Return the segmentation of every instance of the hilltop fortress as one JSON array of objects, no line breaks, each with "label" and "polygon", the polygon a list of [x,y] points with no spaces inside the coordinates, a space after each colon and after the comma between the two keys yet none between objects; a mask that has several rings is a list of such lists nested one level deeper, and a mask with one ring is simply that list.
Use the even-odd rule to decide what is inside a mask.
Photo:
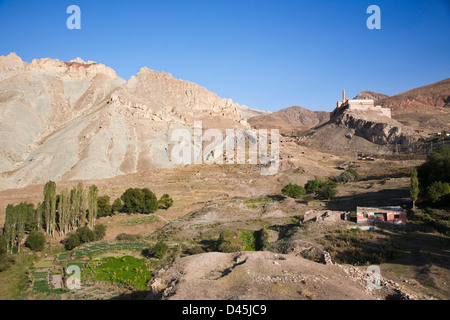
[{"label": "hilltop fortress", "polygon": [[341,113],[345,110],[356,111],[361,111],[382,116],[387,116],[385,117],[391,118],[391,108],[384,108],[380,106],[374,106],[374,100],[368,99],[360,99],[358,100],[354,99],[350,99],[345,96],[345,90],[343,90],[343,101],[337,101],[337,106],[335,110],[331,113],[331,117]]}]

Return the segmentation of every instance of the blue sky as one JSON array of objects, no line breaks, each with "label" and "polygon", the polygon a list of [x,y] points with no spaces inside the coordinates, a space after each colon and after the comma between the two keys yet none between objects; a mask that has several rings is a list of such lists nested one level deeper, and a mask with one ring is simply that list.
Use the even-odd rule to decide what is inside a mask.
[{"label": "blue sky", "polygon": [[[102,1],[63,0],[55,1],[0,1],[0,56],[15,52],[25,61],[47,57],[68,61],[77,57],[102,63],[113,68],[119,76],[127,80],[143,66],[172,73],[174,77],[197,83],[225,98],[256,108],[273,111],[295,105],[310,109],[332,111],[344,87],[351,98],[364,89],[392,95],[450,77],[450,0],[409,1],[355,0],[332,1],[318,0],[303,1],[299,0],[226,0]],[[67,7],[73,3],[81,8],[81,30],[70,30],[66,27]],[[366,27],[367,7],[374,4],[381,8],[381,30],[370,30]]]}]

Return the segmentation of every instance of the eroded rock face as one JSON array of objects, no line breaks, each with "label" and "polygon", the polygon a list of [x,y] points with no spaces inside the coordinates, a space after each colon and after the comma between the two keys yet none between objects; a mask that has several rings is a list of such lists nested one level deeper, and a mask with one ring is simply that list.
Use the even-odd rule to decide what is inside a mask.
[{"label": "eroded rock face", "polygon": [[24,62],[14,53],[0,59],[0,128],[0,188],[4,189],[61,180],[107,178],[119,175],[175,166],[170,158],[171,130],[178,128],[193,129],[193,121],[203,121],[203,127],[225,128],[246,127],[237,105],[229,99],[223,99],[199,85],[186,81],[175,79],[170,74],[143,68],[127,82],[117,76],[114,70],[102,64],[77,58],[69,62],[46,58],[34,60],[30,63]]},{"label": "eroded rock face", "polygon": [[330,121],[338,126],[346,128],[353,129],[356,135],[360,136],[374,143],[383,145],[385,144],[400,143],[404,141],[409,130],[404,128],[402,124],[395,120],[385,116],[380,115],[374,112],[358,110],[351,110],[347,108],[344,108],[333,115]]}]

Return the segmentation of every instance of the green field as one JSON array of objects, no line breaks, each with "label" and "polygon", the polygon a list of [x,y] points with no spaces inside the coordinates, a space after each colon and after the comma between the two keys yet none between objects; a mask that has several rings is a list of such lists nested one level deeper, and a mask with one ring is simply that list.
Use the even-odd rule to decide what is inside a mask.
[{"label": "green field", "polygon": [[116,243],[112,244],[108,243],[102,243],[90,244],[77,249],[73,251],[75,257],[85,255],[89,256],[93,256],[109,250],[135,249],[142,249],[151,247],[146,243],[129,243],[123,242],[125,243]]},{"label": "green field", "polygon": [[152,267],[150,262],[145,259],[140,259],[130,256],[125,256],[121,257],[109,257],[91,261],[86,267],[82,274],[82,280],[102,281],[111,282],[120,285],[132,287],[139,290],[146,290],[148,281],[151,279],[151,275]]},{"label": "green field", "polygon": [[145,216],[141,217],[133,218],[128,219],[121,222],[121,225],[128,226],[133,226],[137,225],[146,224],[157,222],[159,222],[159,218],[153,215],[149,215],[151,216]]}]

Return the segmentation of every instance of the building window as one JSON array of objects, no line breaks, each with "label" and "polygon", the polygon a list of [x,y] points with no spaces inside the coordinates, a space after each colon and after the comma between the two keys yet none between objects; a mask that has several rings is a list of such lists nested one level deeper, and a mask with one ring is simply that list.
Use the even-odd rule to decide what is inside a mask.
[{"label": "building window", "polygon": [[366,219],[368,218],[368,213],[363,213],[363,218]]},{"label": "building window", "polygon": [[400,215],[399,214],[395,214],[397,215],[394,215],[394,219],[400,219]]}]

